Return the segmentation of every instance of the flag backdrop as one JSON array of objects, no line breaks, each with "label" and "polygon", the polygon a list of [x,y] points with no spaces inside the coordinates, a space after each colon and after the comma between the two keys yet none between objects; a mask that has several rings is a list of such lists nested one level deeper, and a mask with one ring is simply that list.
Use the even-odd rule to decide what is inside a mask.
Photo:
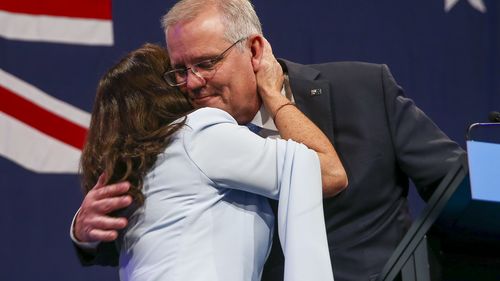
[{"label": "flag backdrop", "polygon": [[[84,268],[79,266],[68,235],[70,221],[82,198],[76,173],[81,149],[88,125],[97,81],[102,74],[125,53],[147,42],[164,44],[159,21],[162,15],[176,1],[46,0],[0,0],[0,186],[2,194],[0,201],[0,280],[118,280],[116,269],[100,267]],[[276,56],[302,63],[348,60],[357,60],[388,64],[397,80],[411,98],[452,138],[464,146],[464,136],[468,124],[485,121],[489,111],[500,110],[500,2],[496,0],[434,0],[412,1],[381,0],[377,1],[345,0],[290,0],[276,1],[254,0],[254,4],[263,24],[264,32],[272,44]],[[420,204],[414,194],[411,201],[417,212]]]}]

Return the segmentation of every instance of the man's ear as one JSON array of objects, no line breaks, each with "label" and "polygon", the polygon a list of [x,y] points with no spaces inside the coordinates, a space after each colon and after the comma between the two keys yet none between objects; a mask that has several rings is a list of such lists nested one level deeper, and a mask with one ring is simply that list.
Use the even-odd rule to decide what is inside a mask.
[{"label": "man's ear", "polygon": [[254,72],[257,72],[261,64],[262,56],[263,58],[264,44],[264,38],[260,35],[253,35],[249,37],[252,64]]}]

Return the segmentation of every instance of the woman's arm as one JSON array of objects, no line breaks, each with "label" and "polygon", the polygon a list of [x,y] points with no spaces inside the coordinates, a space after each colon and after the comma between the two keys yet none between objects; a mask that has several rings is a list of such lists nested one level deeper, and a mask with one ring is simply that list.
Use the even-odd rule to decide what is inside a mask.
[{"label": "woman's arm", "polygon": [[272,53],[271,47],[267,40],[263,38],[263,55],[258,69],[256,73],[258,91],[268,112],[272,116],[280,134],[283,139],[291,139],[297,142],[302,143],[317,153],[320,160],[323,190],[323,197],[329,197],[334,196],[347,187],[348,182],[346,173],[340,160],[333,146],[324,133],[284,96],[280,93],[283,83],[283,74],[282,69]]}]

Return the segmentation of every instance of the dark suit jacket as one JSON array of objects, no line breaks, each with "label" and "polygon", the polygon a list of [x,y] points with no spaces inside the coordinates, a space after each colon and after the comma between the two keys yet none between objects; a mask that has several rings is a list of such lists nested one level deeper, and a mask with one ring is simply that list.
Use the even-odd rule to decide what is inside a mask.
[{"label": "dark suit jacket", "polygon": [[[355,62],[333,63],[305,66],[282,60],[281,62],[289,76],[291,88],[298,107],[322,129],[333,143],[347,171],[349,182],[348,188],[336,197],[324,200],[325,218],[334,273],[336,281],[374,280],[411,224],[407,205],[408,177],[412,179],[424,197],[429,196],[451,166],[464,152],[457,144],[449,140],[425,114],[417,108],[411,100],[404,97],[401,88],[397,85],[386,66]],[[282,254],[276,239],[262,281],[282,280]],[[102,243],[97,256],[80,256],[83,264],[116,265],[118,257],[109,243]]]},{"label": "dark suit jacket", "polygon": [[[324,200],[325,219],[335,281],[346,281],[375,280],[395,248],[412,223],[407,205],[408,177],[413,181],[424,198],[428,198],[453,164],[465,153],[455,142],[453,142],[409,99],[404,97],[402,89],[397,85],[387,66],[354,62],[327,63],[307,66],[280,60],[289,76],[290,84],[297,106],[325,132],[336,148],[348,175],[349,184],[346,190],[335,197]],[[263,281],[282,280],[282,254],[276,239],[264,273]]]}]

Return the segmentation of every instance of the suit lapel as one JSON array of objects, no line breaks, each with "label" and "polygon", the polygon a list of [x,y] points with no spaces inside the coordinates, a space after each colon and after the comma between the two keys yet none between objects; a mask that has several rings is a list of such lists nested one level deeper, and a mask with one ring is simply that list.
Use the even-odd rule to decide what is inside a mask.
[{"label": "suit lapel", "polygon": [[290,85],[297,107],[321,129],[328,137],[332,143],[334,139],[332,118],[330,84],[328,80],[324,80],[318,79],[320,72],[313,68],[280,59],[280,62],[288,74]]}]

